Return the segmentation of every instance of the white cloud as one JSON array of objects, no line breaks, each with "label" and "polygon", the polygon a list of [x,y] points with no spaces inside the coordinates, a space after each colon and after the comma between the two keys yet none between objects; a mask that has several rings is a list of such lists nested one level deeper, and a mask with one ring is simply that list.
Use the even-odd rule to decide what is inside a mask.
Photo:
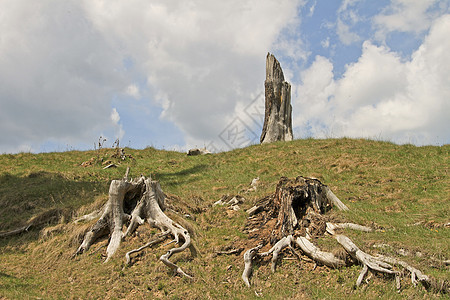
[{"label": "white cloud", "polygon": [[186,144],[198,145],[218,138],[218,134],[226,127],[232,118],[238,101],[250,101],[250,94],[259,89],[264,79],[264,63],[266,52],[270,50],[280,31],[287,25],[296,20],[297,8],[301,1],[290,0],[278,1],[259,1],[254,0],[242,1],[216,1],[204,0],[151,2],[139,0],[132,1],[84,1],[85,5],[96,28],[106,36],[113,37],[139,65],[140,71],[147,76],[148,83],[156,96],[155,100],[163,109],[161,117],[174,123],[185,135]]},{"label": "white cloud", "polygon": [[110,104],[110,97],[116,90],[121,88],[124,76],[118,73],[117,69],[121,64],[121,58],[104,37],[94,30],[78,5],[78,1],[26,1],[13,0],[1,2],[0,7],[0,85],[0,135],[2,136],[1,151],[14,152],[27,148],[39,150],[39,145],[46,140],[54,140],[73,145],[80,142],[90,143],[102,131],[111,126],[109,118]]},{"label": "white cloud", "polygon": [[383,12],[373,18],[374,25],[377,29],[376,35],[377,39],[384,41],[389,33],[396,31],[401,32],[410,32],[418,34],[429,29],[432,23],[437,17],[443,13],[448,12],[449,4],[447,1],[433,0],[392,0],[390,5],[383,10]]},{"label": "white cloud", "polygon": [[338,9],[337,14],[336,32],[338,36],[340,41],[345,45],[349,45],[356,42],[360,41],[361,39],[358,34],[351,30],[360,20],[355,10],[351,9],[355,4],[361,0],[344,0]]},{"label": "white cloud", "polygon": [[141,97],[141,96],[139,88],[136,84],[131,84],[127,86],[125,93],[130,96],[136,99],[142,98]]},{"label": "white cloud", "polygon": [[124,137],[125,132],[121,123],[120,122],[120,116],[116,109],[117,108],[113,108],[110,115],[110,118],[114,126],[115,132],[115,139],[122,139],[123,135]]},{"label": "white cloud", "polygon": [[117,108],[113,108],[111,112],[110,118],[112,122],[116,125],[118,125],[120,120],[120,116],[116,109]]},{"label": "white cloud", "polygon": [[311,6],[310,6],[309,10],[308,17],[312,17],[314,13],[316,5],[317,5],[317,0],[315,0]]},{"label": "white cloud", "polygon": [[321,41],[321,45],[323,48],[328,49],[330,46],[330,39],[328,36],[326,39]]},{"label": "white cloud", "polygon": [[[296,0],[280,0],[212,1],[208,0],[170,1],[119,0],[103,1],[49,1],[2,0],[0,4],[0,131],[2,138],[1,151],[13,152],[28,146],[40,144],[48,140],[71,144],[83,142],[90,144],[100,133],[120,135],[120,129],[110,121],[111,100],[125,94],[139,98],[143,89],[150,92],[154,104],[163,107],[161,118],[172,122],[184,133],[187,144],[215,139],[231,118],[239,101],[250,101],[250,94],[260,89],[263,81],[265,55],[272,47],[282,29],[297,18],[297,8],[304,1]],[[131,82],[141,82],[144,76],[149,84],[141,88]],[[126,57],[134,62],[130,66],[123,62]]]},{"label": "white cloud", "polygon": [[348,66],[342,78],[335,80],[331,63],[328,59],[318,56],[310,68],[302,73],[303,84],[296,88],[295,104],[300,109],[294,111],[297,129],[310,131],[301,135],[326,136],[342,136],[375,138],[381,136],[386,139],[401,143],[435,144],[448,142],[450,135],[449,129],[450,102],[450,58],[447,54],[450,50],[450,41],[445,37],[450,35],[450,15],[446,15],[434,21],[428,35],[418,50],[413,53],[410,60],[405,61],[384,46],[376,46],[369,42],[364,42],[362,54],[358,61]]},{"label": "white cloud", "polygon": [[360,40],[360,37],[354,32],[350,31],[350,26],[345,23],[342,19],[338,19],[337,23],[337,27],[336,30],[339,38],[341,42],[345,45],[349,45]]},{"label": "white cloud", "polygon": [[[0,5],[0,151],[13,152],[25,149],[37,150],[44,142],[74,145],[83,142],[89,145],[100,135],[123,137],[125,127],[129,132],[128,116],[150,101],[162,111],[160,118],[176,125],[183,134],[186,144],[202,146],[210,141],[220,140],[219,135],[238,115],[244,123],[252,119],[239,114],[263,88],[265,57],[268,50],[287,60],[281,62],[288,80],[309,56],[303,42],[298,9],[307,3],[303,0],[245,0],[221,1],[200,0],[174,1],[115,0],[51,1],[1,0]],[[438,123],[447,124],[449,90],[449,24],[448,17],[438,17],[448,10],[448,3],[441,1],[395,1],[374,19],[374,27],[382,38],[394,31],[422,32],[428,36],[407,61],[385,46],[377,46],[373,40],[365,42],[359,60],[348,66],[341,79],[334,78],[333,65],[327,58],[317,56],[312,66],[302,73],[303,85],[295,89],[298,98],[294,98],[295,126],[308,125],[310,134],[365,136],[377,136],[382,134],[399,142],[404,136],[423,137],[424,143],[434,142],[432,135],[448,140],[448,133]],[[339,8],[335,25],[342,43],[349,44],[364,40],[356,33],[365,34],[357,29],[363,20],[358,14],[360,0],[345,0]],[[144,100],[130,102],[134,108],[126,111],[120,98],[127,96]],[[330,42],[321,37],[323,47],[330,47]],[[307,9],[318,10],[314,0]],[[129,123],[154,122],[146,119]]]}]

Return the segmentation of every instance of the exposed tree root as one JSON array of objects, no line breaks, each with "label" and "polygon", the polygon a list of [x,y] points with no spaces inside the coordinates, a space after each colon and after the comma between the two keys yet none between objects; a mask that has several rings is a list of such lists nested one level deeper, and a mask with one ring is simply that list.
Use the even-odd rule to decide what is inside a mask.
[{"label": "exposed tree root", "polygon": [[269,251],[259,254],[262,257],[269,255],[269,254],[273,253],[272,260],[271,270],[273,274],[276,270],[276,265],[279,253],[284,249],[284,248],[289,247],[289,249],[292,249],[291,242],[292,244],[293,239],[292,235],[288,235],[290,236],[284,237],[277,242]]},{"label": "exposed tree root", "polygon": [[2,232],[0,232],[0,238],[5,238],[11,236],[17,235],[24,232],[28,231],[32,224],[27,224],[27,225],[17,228],[13,230]]},{"label": "exposed tree root", "polygon": [[[411,266],[405,262],[394,258],[385,256],[378,253],[377,258],[383,261],[388,263],[402,266],[404,268],[410,272],[411,276],[411,281],[414,286],[417,286],[419,282],[420,283],[427,289],[431,287],[432,286],[432,282],[430,278],[426,275],[422,274],[423,273],[419,270]],[[400,288],[398,285],[398,289]]]},{"label": "exposed tree root", "polygon": [[346,262],[336,257],[333,253],[321,251],[321,250],[304,237],[299,237],[296,239],[296,243],[305,254],[310,258],[321,265],[325,265],[331,268],[337,268],[345,266]]},{"label": "exposed tree root", "polygon": [[258,252],[263,246],[263,244],[261,244],[257,246],[248,250],[244,253],[244,270],[242,276],[242,278],[245,284],[250,288],[250,284],[249,279],[252,274],[252,263]]},{"label": "exposed tree root", "polygon": [[165,231],[167,232],[161,233],[159,237],[136,249],[134,249],[126,253],[125,258],[126,256],[126,265],[131,265],[131,259],[130,255],[136,253],[137,253],[145,249],[161,242],[165,240],[165,239],[169,234],[171,232]]},{"label": "exposed tree root", "polygon": [[373,230],[372,228],[365,226],[357,224],[351,223],[333,223],[327,222],[326,225],[327,226],[326,228],[327,232],[333,235],[335,234],[335,230],[338,229],[349,229],[361,231],[366,232],[372,232]]},{"label": "exposed tree root", "polygon": [[[344,204],[333,194],[329,188],[314,178],[297,177],[294,181],[283,177],[278,184],[274,194],[263,199],[248,212],[250,216],[246,231],[250,233],[250,238],[258,240],[259,245],[246,251],[244,255],[244,269],[242,277],[245,284],[250,288],[250,277],[252,273],[252,264],[255,260],[273,254],[271,262],[271,271],[275,272],[278,258],[283,249],[288,248],[298,257],[295,247],[300,249],[302,253],[311,259],[317,264],[324,265],[331,268],[339,268],[354,264],[359,264],[363,267],[356,281],[356,286],[360,286],[369,271],[387,274],[394,276],[399,290],[400,288],[400,276],[404,273],[394,269],[393,264],[402,267],[411,273],[411,280],[415,287],[419,281],[428,289],[432,283],[429,277],[402,261],[389,257],[379,255],[375,257],[361,250],[347,237],[335,232],[344,229],[349,229],[367,232],[373,232],[373,228],[352,223],[342,223],[328,222],[324,214],[333,206],[341,210],[348,210],[348,207]],[[333,236],[343,248],[345,254],[338,257],[333,253],[322,251],[310,241],[312,237],[322,236],[326,232]],[[259,253],[260,249],[269,242],[273,245],[268,251]],[[444,282],[442,286],[447,286]]]},{"label": "exposed tree root", "polygon": [[[159,183],[143,176],[134,180],[128,180],[129,169],[128,168],[125,177],[121,180],[113,180],[110,185],[108,202],[105,204],[103,212],[99,219],[86,234],[83,241],[75,253],[80,254],[88,250],[95,241],[102,236],[109,234],[110,238],[108,246],[106,251],[107,255],[106,262],[113,256],[119,247],[123,239],[134,233],[138,226],[143,224],[147,221],[151,226],[159,229],[163,232],[156,239],[139,248],[129,251],[126,255],[127,266],[131,261],[130,255],[158,243],[162,242],[169,235],[173,237],[173,243],[182,245],[171,249],[161,256],[160,260],[177,274],[191,278],[193,278],[187,274],[179,267],[169,260],[172,255],[183,251],[188,247],[194,257],[197,253],[192,243],[189,232],[182,226],[171,219],[163,212],[165,208],[164,200],[165,196],[161,189]],[[123,231],[123,226],[127,224],[125,234]]]},{"label": "exposed tree root", "polygon": [[361,250],[347,237],[343,235],[336,235],[335,237],[339,244],[341,244],[348,253],[364,267],[360,274],[355,285],[360,286],[363,280],[365,275],[367,274],[368,270],[372,270],[377,272],[389,274],[396,276],[400,275],[397,271],[393,271],[391,265],[384,262],[368,254]]}]

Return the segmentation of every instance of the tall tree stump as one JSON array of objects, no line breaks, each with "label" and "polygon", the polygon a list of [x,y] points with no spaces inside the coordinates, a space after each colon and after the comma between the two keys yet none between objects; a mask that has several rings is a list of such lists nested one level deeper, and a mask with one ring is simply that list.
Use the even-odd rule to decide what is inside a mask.
[{"label": "tall tree stump", "polygon": [[269,143],[277,141],[290,141],[293,139],[292,128],[292,117],[291,94],[291,86],[289,82],[284,81],[284,76],[280,64],[272,54],[268,53],[266,59],[265,101],[265,116],[263,130],[260,139],[260,143]]}]

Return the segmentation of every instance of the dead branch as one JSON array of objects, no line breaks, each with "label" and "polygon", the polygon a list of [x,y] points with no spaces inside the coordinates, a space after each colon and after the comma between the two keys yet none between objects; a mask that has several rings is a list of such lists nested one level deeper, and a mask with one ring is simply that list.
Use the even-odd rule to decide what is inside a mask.
[{"label": "dead branch", "polygon": [[330,202],[340,210],[346,211],[349,210],[347,206],[330,190],[328,186],[324,186],[325,192],[326,192],[326,196]]},{"label": "dead branch", "polygon": [[236,248],[238,249],[233,249],[226,251],[219,251],[215,253],[218,255],[238,255],[245,249],[243,248]]},{"label": "dead branch", "polygon": [[33,225],[31,224],[27,224],[27,225],[17,228],[13,230],[4,232],[0,232],[0,238],[3,238],[15,235],[17,235],[24,232],[28,231],[28,229]]},{"label": "dead branch", "polygon": [[159,237],[136,249],[134,249],[126,253],[125,258],[126,256],[126,265],[128,265],[128,267],[131,263],[131,259],[130,255],[141,251],[145,249],[146,248],[150,247],[165,240],[165,238],[171,233],[168,231],[165,232],[160,234]]},{"label": "dead branch", "polygon": [[63,217],[67,217],[68,212],[61,209],[53,208],[36,215],[29,219],[24,225],[10,231],[0,232],[0,238],[5,238],[16,235],[26,232],[32,228],[40,227],[47,224],[58,221]]}]

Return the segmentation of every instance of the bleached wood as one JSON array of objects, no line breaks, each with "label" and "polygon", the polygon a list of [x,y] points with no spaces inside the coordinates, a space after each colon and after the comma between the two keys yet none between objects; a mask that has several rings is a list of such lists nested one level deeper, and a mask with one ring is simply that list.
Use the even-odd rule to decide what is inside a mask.
[{"label": "bleached wood", "polygon": [[284,81],[284,76],[279,62],[272,54],[268,53],[266,59],[265,101],[265,116],[262,133],[260,139],[260,143],[269,143],[277,141],[290,141],[293,139],[292,130],[292,117],[291,94],[291,86],[288,82]]},{"label": "bleached wood", "polygon": [[105,261],[106,262],[112,257],[119,247],[122,240],[123,234],[122,230],[124,222],[127,218],[127,216],[123,210],[124,195],[134,189],[139,189],[142,182],[136,181],[133,182],[127,181],[127,172],[125,178],[121,180],[112,180],[109,190],[109,198],[107,203],[105,204],[103,212],[99,219],[86,234],[82,243],[75,253],[80,254],[88,250],[93,243],[99,238],[109,233],[110,235],[110,241],[107,248],[107,257]]},{"label": "bleached wood", "polygon": [[334,194],[328,186],[324,186],[324,188],[326,192],[326,196],[330,202],[340,210],[346,211],[349,210],[347,206]]},{"label": "bleached wood", "polygon": [[292,248],[293,235],[289,235],[285,237],[284,237],[280,240],[268,251],[260,254],[263,257],[273,253],[271,264],[271,270],[273,274],[276,270],[276,265],[279,253],[285,248],[287,247]]},{"label": "bleached wood", "polygon": [[32,225],[30,224],[9,231],[3,232],[0,233],[0,238],[8,237],[11,236],[19,234],[27,231]]},{"label": "bleached wood", "polygon": [[345,266],[345,262],[342,260],[336,257],[331,253],[322,251],[308,240],[304,237],[298,237],[295,241],[296,243],[306,255],[315,261],[323,265],[325,265],[331,268],[337,268]]},{"label": "bleached wood", "polygon": [[399,265],[403,267],[409,271],[411,275],[411,281],[414,286],[417,286],[418,283],[420,283],[427,287],[431,285],[431,281],[429,277],[425,275],[419,270],[411,266],[405,262],[397,259],[379,254],[377,258],[388,263],[393,264]]},{"label": "bleached wood", "polygon": [[94,220],[95,219],[101,216],[101,210],[97,210],[85,215],[84,215],[73,221],[73,223],[77,224],[77,223]]},{"label": "bleached wood", "polygon": [[[80,254],[88,250],[92,243],[100,237],[106,234],[110,233],[110,240],[106,251],[107,255],[106,262],[112,257],[119,247],[123,238],[132,234],[138,226],[143,224],[146,221],[152,226],[160,229],[163,233],[160,237],[135,250],[129,251],[126,255],[127,265],[130,261],[130,254],[140,251],[158,242],[168,235],[174,236],[173,243],[182,245],[171,249],[161,256],[159,259],[176,273],[189,278],[193,278],[170,260],[172,255],[183,251],[188,247],[191,251],[192,255],[196,256],[197,252],[195,248],[192,244],[190,234],[184,227],[170,219],[163,211],[165,208],[164,200],[165,196],[158,182],[152,180],[143,176],[133,181],[128,180],[129,168],[122,180],[112,180],[109,191],[109,199],[100,218],[86,234],[82,243],[75,253]],[[136,199],[137,196],[139,199],[136,205],[129,215],[124,212],[124,202],[128,199]],[[126,221],[130,221],[128,227],[124,233],[123,228]]]},{"label": "bleached wood", "polygon": [[372,232],[373,230],[372,228],[365,226],[353,223],[333,223],[327,222],[326,225],[327,226],[326,228],[327,232],[333,235],[335,234],[335,230],[338,229],[350,229],[365,232]]},{"label": "bleached wood", "polygon": [[131,259],[130,255],[141,251],[145,249],[146,248],[150,247],[155,244],[162,242],[170,233],[170,231],[166,231],[166,232],[160,234],[159,237],[136,249],[134,249],[126,253],[125,258],[126,256],[126,264],[129,265],[130,265],[131,261]]},{"label": "bleached wood", "polygon": [[257,254],[258,252],[263,246],[262,244],[248,250],[244,253],[244,270],[242,274],[242,278],[247,287],[250,287],[250,283],[249,281],[250,277],[252,274],[252,264],[253,260]]},{"label": "bleached wood", "polygon": [[364,265],[363,268],[360,273],[357,280],[356,285],[358,288],[361,285],[364,278],[368,272],[369,269],[367,265]]},{"label": "bleached wood", "polygon": [[366,273],[365,268],[368,268],[374,271],[394,275],[398,275],[398,272],[392,270],[392,266],[391,265],[376,258],[371,255],[366,253],[358,248],[349,238],[343,235],[335,235],[336,239],[353,258],[363,265],[363,271],[358,278],[357,285],[361,283]]}]

